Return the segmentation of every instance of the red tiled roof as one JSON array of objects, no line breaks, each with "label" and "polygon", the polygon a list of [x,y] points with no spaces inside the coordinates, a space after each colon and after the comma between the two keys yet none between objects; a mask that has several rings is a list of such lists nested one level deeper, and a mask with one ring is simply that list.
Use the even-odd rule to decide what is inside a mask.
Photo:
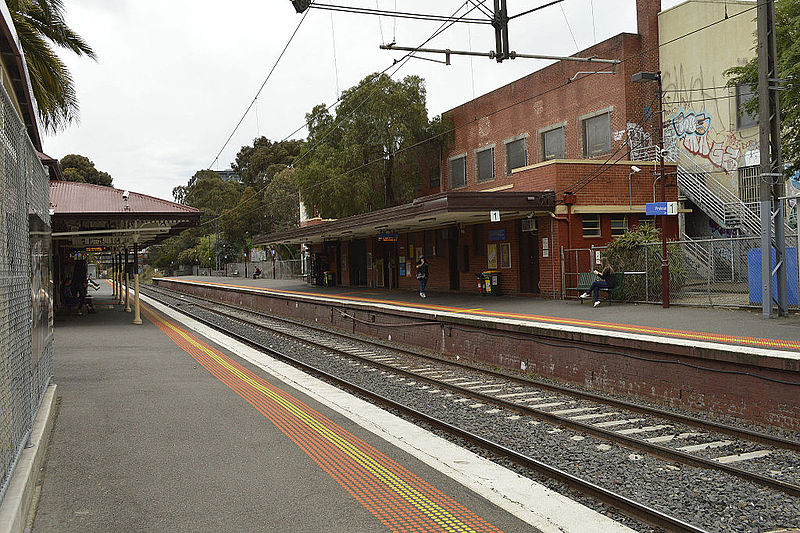
[{"label": "red tiled roof", "polygon": [[109,187],[78,182],[60,181],[50,181],[50,205],[54,215],[77,214],[163,215],[192,215],[199,216],[199,210],[173,202],[130,191],[127,203],[123,197],[123,190]]}]

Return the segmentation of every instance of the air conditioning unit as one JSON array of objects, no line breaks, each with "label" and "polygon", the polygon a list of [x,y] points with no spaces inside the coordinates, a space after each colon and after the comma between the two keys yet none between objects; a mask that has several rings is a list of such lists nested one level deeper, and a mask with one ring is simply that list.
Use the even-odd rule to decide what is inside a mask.
[{"label": "air conditioning unit", "polygon": [[526,218],[521,220],[522,226],[522,232],[536,232],[538,229],[537,219]]}]

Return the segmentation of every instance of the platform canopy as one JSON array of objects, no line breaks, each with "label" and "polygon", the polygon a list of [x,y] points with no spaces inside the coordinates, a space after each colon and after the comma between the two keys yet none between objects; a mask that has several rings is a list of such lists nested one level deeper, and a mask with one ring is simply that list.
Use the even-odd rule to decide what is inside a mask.
[{"label": "platform canopy", "polygon": [[551,191],[538,192],[456,192],[451,191],[419,198],[410,203],[369,213],[319,223],[287,231],[254,237],[254,244],[261,245],[282,244],[319,243],[329,240],[345,240],[370,237],[389,232],[405,233],[446,227],[458,224],[476,224],[491,221],[491,211],[499,211],[500,220],[528,217],[540,212],[552,212],[555,207],[555,193]]},{"label": "platform canopy", "polygon": [[129,247],[136,243],[140,249],[157,243],[190,227],[198,226],[201,214],[197,209],[135,192],[84,183],[64,181],[50,181],[50,210],[53,239],[75,249],[88,248]]}]

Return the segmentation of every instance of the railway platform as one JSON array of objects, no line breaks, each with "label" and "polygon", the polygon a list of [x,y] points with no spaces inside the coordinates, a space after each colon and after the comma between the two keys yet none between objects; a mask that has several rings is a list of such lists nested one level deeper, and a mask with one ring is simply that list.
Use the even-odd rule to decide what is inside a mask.
[{"label": "railway platform", "polygon": [[251,309],[327,325],[333,328],[420,347],[583,386],[591,390],[658,401],[677,408],[699,411],[793,429],[800,428],[800,318],[797,314],[777,319],[764,320],[759,313],[740,309],[676,307],[666,309],[653,305],[605,303],[597,308],[574,301],[557,301],[517,297],[488,297],[450,293],[430,293],[426,300],[411,292],[311,286],[296,280],[258,280],[237,278],[183,277],[156,279],[159,286]]},{"label": "railway platform", "polygon": [[625,526],[350,395],[195,322],[151,300],[144,299],[141,326],[131,326],[131,316],[112,300],[109,287],[104,285],[95,297],[96,314],[57,318],[54,380],[57,384],[56,416],[45,467],[37,485],[38,503],[33,531],[401,531],[626,531]]},{"label": "railway platform", "polygon": [[190,276],[173,279],[232,288],[239,287],[266,290],[287,295],[328,297],[347,302],[377,305],[392,305],[407,309],[437,312],[449,312],[480,317],[580,327],[612,332],[640,333],[668,338],[790,351],[800,351],[800,314],[769,320],[762,319],[760,310],[672,306],[669,310],[653,304],[603,303],[597,308],[572,300],[553,300],[523,297],[495,297],[458,293],[428,293],[429,298],[421,299],[416,292],[407,291],[344,287],[320,287],[296,280],[249,279],[225,277]]}]

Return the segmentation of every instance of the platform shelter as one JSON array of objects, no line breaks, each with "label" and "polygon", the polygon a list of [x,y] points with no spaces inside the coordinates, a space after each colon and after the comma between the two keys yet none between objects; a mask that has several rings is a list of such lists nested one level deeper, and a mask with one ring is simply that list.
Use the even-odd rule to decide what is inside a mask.
[{"label": "platform shelter", "polygon": [[[61,284],[68,277],[87,276],[86,257],[92,253],[97,263],[106,266],[114,287],[114,295],[127,311],[134,311],[134,324],[140,324],[138,252],[200,223],[200,211],[194,208],[135,192],[84,183],[61,181],[50,181],[50,213],[52,224],[55,294],[58,302]],[[129,287],[132,278],[134,286],[134,301],[131,302]]]}]

